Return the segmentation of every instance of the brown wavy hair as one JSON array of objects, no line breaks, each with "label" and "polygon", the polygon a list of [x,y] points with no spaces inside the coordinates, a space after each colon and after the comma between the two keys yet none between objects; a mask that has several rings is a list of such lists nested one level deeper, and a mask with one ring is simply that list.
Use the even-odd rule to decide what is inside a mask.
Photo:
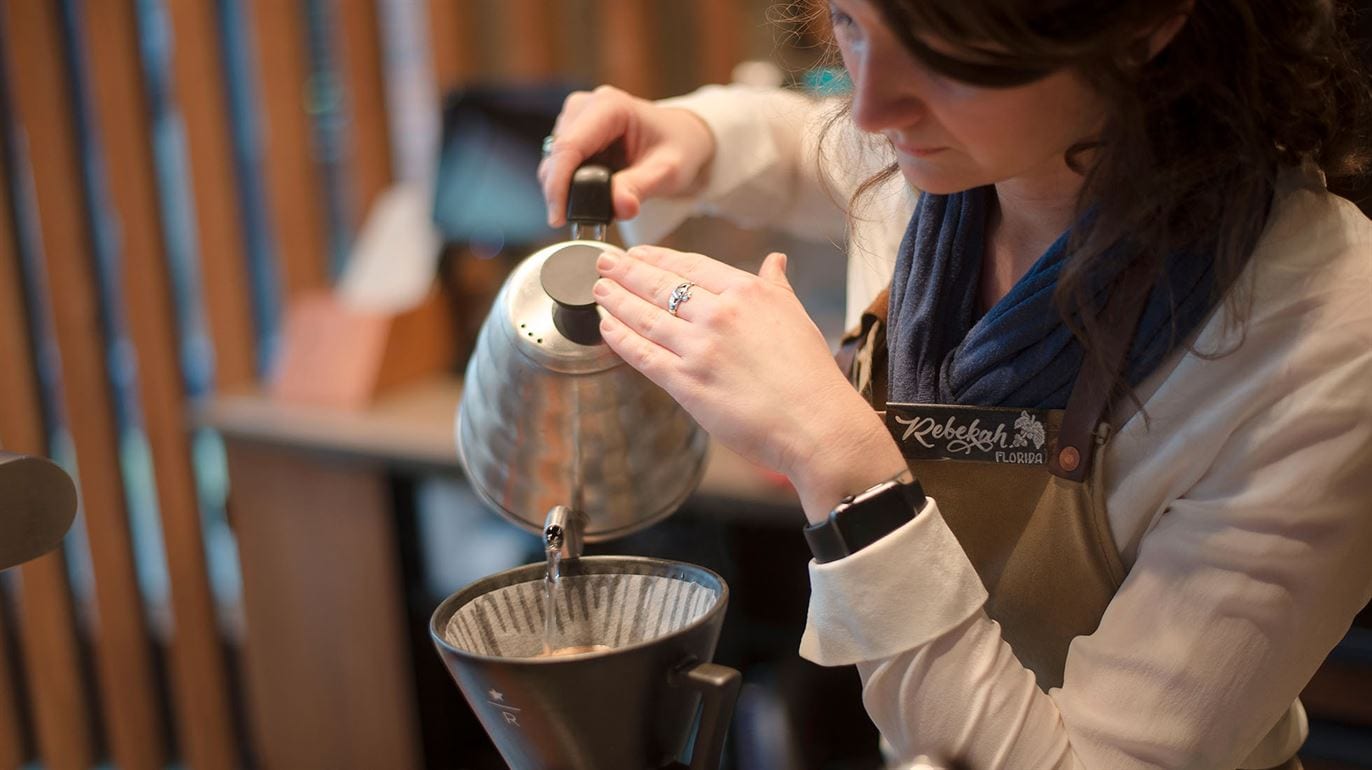
[{"label": "brown wavy hair", "polygon": [[[1066,161],[1084,177],[1070,254],[1053,298],[1061,314],[1093,358],[1103,359],[1099,311],[1088,285],[1107,260],[1119,260],[1119,244],[1154,286],[1162,276],[1165,255],[1182,250],[1213,255],[1216,292],[1224,292],[1233,319],[1241,325],[1249,313],[1244,293],[1235,285],[1267,223],[1279,170],[1313,162],[1333,184],[1365,175],[1369,160],[1367,127],[1372,121],[1372,92],[1343,29],[1353,9],[1325,0],[870,0],[913,55],[932,71],[963,82],[994,88],[1024,84],[1053,71],[1074,70],[1104,98],[1108,111],[1103,131],[1068,149]],[[1188,18],[1168,46],[1149,59],[1145,35],[1180,13]],[[894,164],[860,186],[850,205],[898,172]],[[931,50],[923,41],[928,34],[952,45],[953,55]],[[809,10],[827,14],[827,3]]]}]

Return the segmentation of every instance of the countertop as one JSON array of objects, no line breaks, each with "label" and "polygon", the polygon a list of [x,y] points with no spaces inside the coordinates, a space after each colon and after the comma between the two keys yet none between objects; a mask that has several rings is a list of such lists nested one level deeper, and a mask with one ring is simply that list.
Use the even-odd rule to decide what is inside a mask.
[{"label": "countertop", "polygon": [[[462,475],[454,440],[454,420],[462,389],[459,377],[440,377],[397,388],[380,396],[371,407],[361,410],[344,410],[283,402],[260,390],[223,393],[193,408],[193,424],[214,428],[227,439],[265,443],[333,456],[340,460],[388,465],[398,469]],[[794,491],[784,478],[759,467],[718,444],[712,442],[706,472],[695,496],[726,504],[741,515],[748,516],[751,504],[759,515],[776,516],[779,509],[800,507]],[[797,527],[804,521],[795,513]]]}]

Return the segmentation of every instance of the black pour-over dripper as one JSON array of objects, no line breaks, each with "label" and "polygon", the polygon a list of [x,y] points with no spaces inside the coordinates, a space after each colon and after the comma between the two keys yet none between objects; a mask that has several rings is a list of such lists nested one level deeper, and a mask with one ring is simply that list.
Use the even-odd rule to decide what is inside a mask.
[{"label": "black pour-over dripper", "polygon": [[[604,645],[608,650],[543,658],[546,616],[544,565],[531,564],[483,578],[448,597],[431,616],[429,632],[444,664],[507,763],[515,770],[717,770],[741,683],[740,672],[711,662],[727,608],[728,587],[718,574],[697,565],[637,557],[591,556],[565,562],[556,617],[562,637],[575,645]],[[689,752],[689,766],[680,758]]]}]

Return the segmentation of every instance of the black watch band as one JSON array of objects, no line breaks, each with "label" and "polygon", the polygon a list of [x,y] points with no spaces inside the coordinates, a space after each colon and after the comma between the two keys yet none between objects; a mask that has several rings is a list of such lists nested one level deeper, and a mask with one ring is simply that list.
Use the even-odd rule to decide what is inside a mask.
[{"label": "black watch band", "polygon": [[858,494],[843,499],[823,522],[806,526],[803,533],[818,564],[832,562],[854,553],[884,537],[913,519],[924,506],[925,498],[922,487],[907,470],[894,479],[880,483]]}]

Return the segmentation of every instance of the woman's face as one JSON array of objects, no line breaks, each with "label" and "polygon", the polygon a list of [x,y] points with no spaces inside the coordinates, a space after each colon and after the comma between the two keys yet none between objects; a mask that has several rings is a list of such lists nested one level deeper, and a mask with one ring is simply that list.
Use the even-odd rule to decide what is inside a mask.
[{"label": "woman's face", "polygon": [[[904,178],[917,189],[941,195],[1014,179],[1040,177],[1051,179],[1069,174],[1064,158],[1066,149],[1093,134],[1103,117],[1099,101],[1078,76],[1065,70],[1024,86],[994,89],[967,85],[941,76],[921,64],[889,29],[879,9],[868,0],[830,0],[835,37],[853,84],[852,116],[860,129],[884,135],[892,143]],[[936,39],[924,39],[930,47],[956,55]]]}]

